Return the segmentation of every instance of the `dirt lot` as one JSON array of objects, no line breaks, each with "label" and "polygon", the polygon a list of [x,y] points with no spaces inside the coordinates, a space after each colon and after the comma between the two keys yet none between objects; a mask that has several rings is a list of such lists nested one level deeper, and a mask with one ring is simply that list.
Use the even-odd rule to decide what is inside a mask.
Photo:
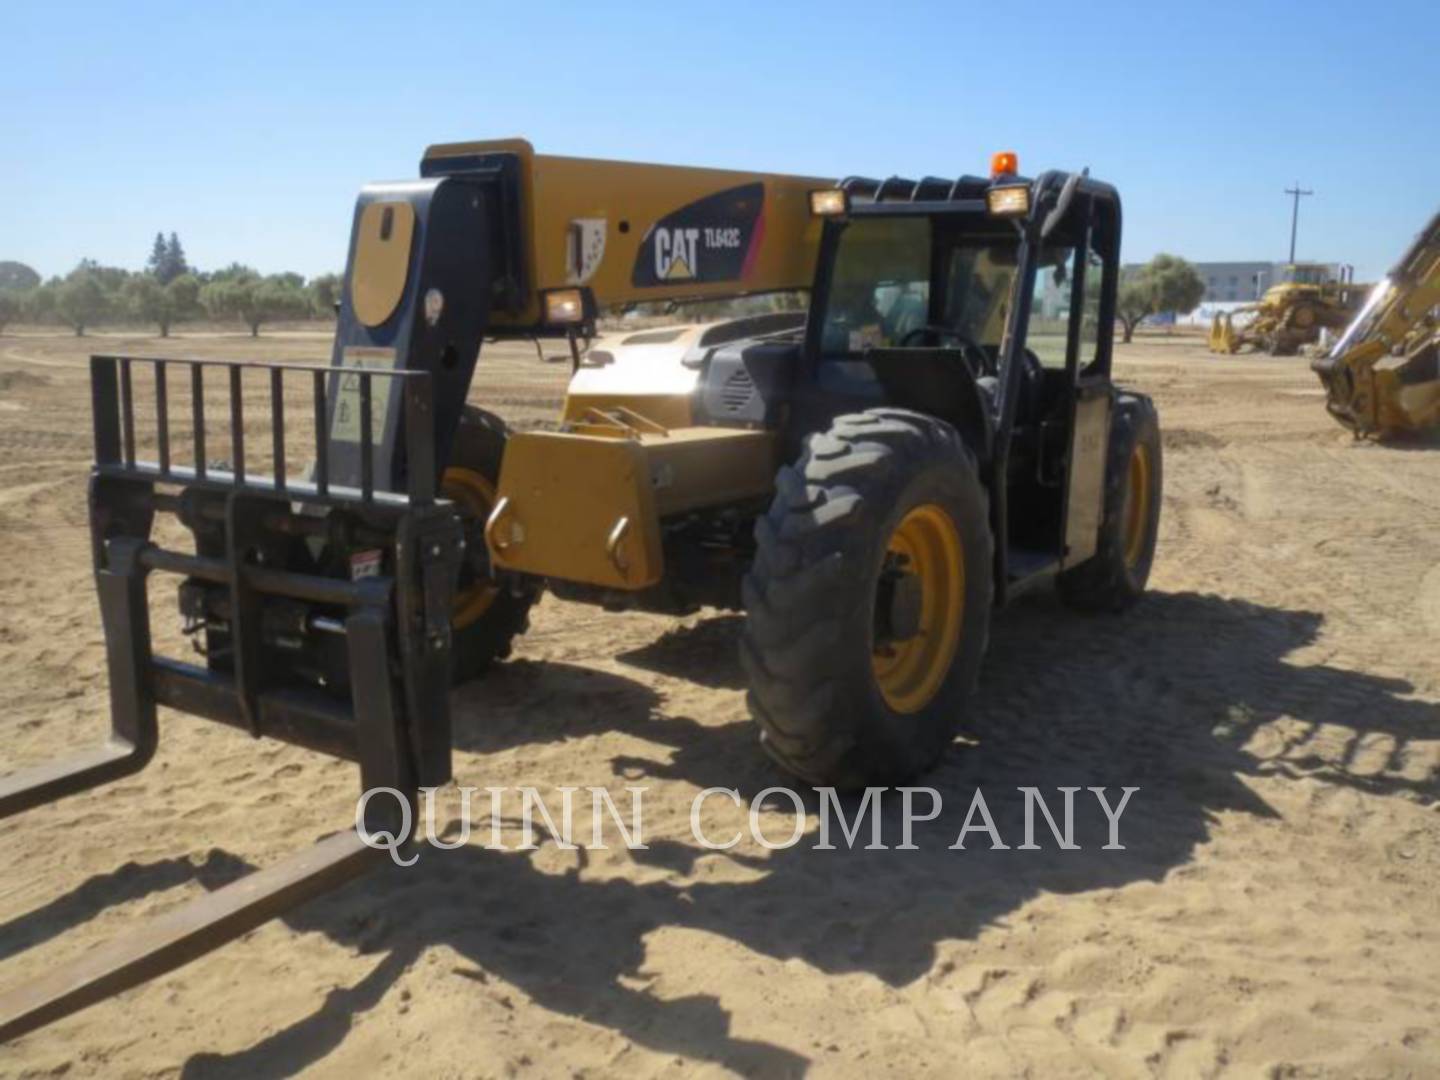
[{"label": "dirt lot", "polygon": [[[745,798],[784,779],[762,760],[745,712],[732,616],[609,615],[546,598],[510,664],[457,695],[457,779],[470,786],[644,785],[648,850],[485,850],[483,840],[369,877],[184,969],[0,1050],[0,1075],[446,1075],[936,1075],[1440,1075],[1440,664],[1440,450],[1356,446],[1327,417],[1304,361],[1208,357],[1193,339],[1154,338],[1120,350],[1119,376],[1157,397],[1165,430],[1166,494],[1152,596],[1126,618],[1081,619],[1036,595],[998,617],[969,738],[929,780],[947,800],[942,818],[917,827],[918,851],[766,850],[747,842],[727,852],[704,851],[690,836],[690,802],[706,786],[736,786]],[[9,988],[162,910],[345,825],[357,791],[351,767],[167,712],[158,760],[136,778],[10,820],[0,839],[0,987]],[[321,359],[329,347],[323,334],[261,338],[0,337],[0,771],[94,741],[107,721],[103,655],[84,527],[90,440],[85,354],[92,350]],[[1094,818],[1082,820],[1083,851],[948,850],[979,785],[1007,842],[1019,843],[1020,785],[1139,786],[1124,819],[1125,851],[1106,851]],[[473,397],[522,422],[552,415],[566,370],[512,347],[486,354]],[[784,837],[790,815],[782,802],[763,816],[773,836]],[[717,836],[739,819],[724,803],[709,803]],[[156,624],[159,645],[182,649],[168,613]],[[897,807],[886,806],[886,842],[897,843]]]}]

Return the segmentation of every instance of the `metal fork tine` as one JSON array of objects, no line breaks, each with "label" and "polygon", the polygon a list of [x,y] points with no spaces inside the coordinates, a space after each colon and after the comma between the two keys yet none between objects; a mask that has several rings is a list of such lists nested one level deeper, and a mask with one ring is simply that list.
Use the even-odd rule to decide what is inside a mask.
[{"label": "metal fork tine", "polygon": [[384,854],[363,844],[354,830],[349,828],[279,862],[149,920],[137,930],[99,946],[69,964],[47,971],[17,988],[0,995],[0,1044],[15,1038],[170,971],[237,938],[282,913],[361,874],[375,864]]}]

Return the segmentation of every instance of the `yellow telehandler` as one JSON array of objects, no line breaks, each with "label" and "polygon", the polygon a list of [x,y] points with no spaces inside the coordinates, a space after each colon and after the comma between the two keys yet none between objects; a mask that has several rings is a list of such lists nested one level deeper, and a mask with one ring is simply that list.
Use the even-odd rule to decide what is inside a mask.
[{"label": "yellow telehandler", "polygon": [[[829,180],[539,156],[522,139],[432,146],[416,180],[365,186],[356,207],[331,365],[317,366],[100,356],[92,358],[95,454],[89,497],[93,558],[107,651],[112,737],[96,751],[0,779],[0,818],[140,770],[156,750],[160,705],[358,762],[361,789],[397,795],[363,803],[364,830],[397,835],[420,790],[451,779],[450,687],[506,655],[540,592],[607,607],[685,613],[707,605],[746,611],[741,647],[762,746],[780,766],[808,782],[849,787],[900,782],[932,767],[963,721],[986,647],[991,611],[1025,589],[1053,582],[1074,609],[1115,612],[1139,599],[1152,566],[1161,501],[1161,441],[1154,405],[1110,380],[1122,217],[1118,191],[1080,171],[1021,176],[1013,153],[996,154],[989,176]],[[161,916],[120,940],[0,997],[0,1042],[169,970],[385,859],[348,826],[314,847]],[[562,338],[576,367],[558,430],[517,432],[465,399],[486,338]],[[637,331],[590,345],[600,310],[651,300],[678,302],[776,291],[807,293],[808,310]],[[152,653],[146,581],[155,572],[179,576],[179,608],[203,663]],[[174,516],[193,537],[193,551],[159,544],[153,527],[157,514]],[[297,429],[311,437],[309,470],[286,447]],[[242,391],[257,381],[268,390],[259,403]]]},{"label": "yellow telehandler", "polygon": [[1311,362],[1327,393],[1327,409],[1333,417],[1359,437],[1385,438],[1440,430],[1440,216],[1438,212],[1418,235],[1387,277],[1374,287],[1361,310],[1329,353]]}]

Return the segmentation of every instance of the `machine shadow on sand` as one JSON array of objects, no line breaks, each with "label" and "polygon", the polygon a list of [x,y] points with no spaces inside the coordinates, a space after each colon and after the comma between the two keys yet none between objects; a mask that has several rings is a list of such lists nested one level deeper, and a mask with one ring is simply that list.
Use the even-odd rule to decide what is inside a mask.
[{"label": "machine shadow on sand", "polygon": [[[777,960],[795,958],[828,973],[866,972],[899,987],[931,970],[941,941],[972,938],[1041,893],[1069,894],[1158,880],[1189,861],[1221,811],[1276,816],[1245,780],[1263,774],[1304,775],[1361,790],[1435,796],[1435,782],[1351,769],[1353,750],[1367,737],[1388,736],[1398,764],[1410,739],[1432,736],[1440,709],[1404,698],[1408,684],[1335,668],[1291,666],[1286,655],[1316,640],[1322,616],[1185,592],[1151,595],[1125,619],[1075,617],[1044,597],[1020,603],[997,619],[968,742],[955,745],[938,771],[922,780],[945,796],[945,814],[915,829],[919,851],[813,851],[810,840],[760,859],[737,857],[762,876],[748,881],[587,880],[585,851],[568,873],[541,873],[525,852],[427,851],[414,868],[386,870],[285,918],[294,931],[323,933],[341,946],[383,956],[367,977],[330,993],[318,1010],[235,1055],[197,1054],[186,1063],[186,1076],[286,1075],[323,1058],[428,948],[444,945],[464,959],[456,974],[512,984],[543,1008],[608,1028],[651,1049],[719,1063],[745,1073],[798,1074],[809,1062],[790,1049],[732,1036],[729,1014],[711,994],[663,1000],[641,990],[648,932],[664,927],[702,929]],[[515,662],[457,697],[457,746],[476,752],[620,729],[674,749],[661,760],[615,758],[613,770],[633,782],[651,778],[737,787],[745,798],[785,779],[760,759],[748,721],[713,727],[663,713],[654,690],[619,676],[559,663]],[[984,788],[1006,842],[1019,834],[1020,800],[1002,798],[1022,784],[1049,790],[1064,785],[1140,786],[1124,821],[1125,851],[1101,851],[1103,820],[1076,819],[1081,852],[950,850],[975,786]],[[169,887],[190,871],[211,888],[243,873],[242,861],[214,851],[203,864],[132,866],[90,881],[60,900],[0,927],[0,956],[58,933],[114,901]],[[695,672],[699,653],[715,667],[714,684],[725,685],[737,620],[722,616],[670,634],[622,659],[658,671]],[[656,836],[632,858],[686,876],[700,859],[729,859],[682,836]],[[1338,757],[1308,751],[1307,735],[1329,724],[1355,733]],[[533,682],[546,687],[547,699],[524,717],[505,708],[497,725],[487,721],[493,701],[526,700]],[[1259,727],[1284,715],[1286,736],[1263,758],[1244,748]],[[898,799],[882,809],[887,844],[899,842]]]}]

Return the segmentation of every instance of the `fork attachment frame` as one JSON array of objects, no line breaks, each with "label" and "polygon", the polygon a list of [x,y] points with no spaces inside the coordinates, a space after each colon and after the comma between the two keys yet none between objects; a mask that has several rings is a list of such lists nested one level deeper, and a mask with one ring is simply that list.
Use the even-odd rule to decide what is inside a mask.
[{"label": "fork attachment frame", "polygon": [[[92,548],[109,674],[111,732],[101,747],[0,778],[0,819],[143,769],[158,748],[157,705],[358,762],[362,789],[392,788],[400,798],[368,800],[366,829],[396,832],[406,804],[413,815],[417,789],[450,779],[450,614],[464,543],[460,522],[448,503],[437,499],[431,383],[428,372],[105,357],[92,357],[96,455],[89,491]],[[0,998],[0,1043],[185,963],[374,865],[377,854],[349,827],[319,844],[190,903]],[[181,608],[205,658],[203,665],[153,653],[147,582],[156,572],[179,575]],[[309,384],[316,427],[313,474],[303,481],[286,475],[284,388],[286,378]],[[267,372],[274,448],[269,473],[246,470],[242,392],[246,368]],[[204,382],[225,368],[231,422],[231,460],[223,465],[206,459]],[[181,467],[172,454],[167,386],[178,376],[192,386],[194,462]],[[158,461],[138,459],[134,372],[147,364],[154,376]],[[330,473],[339,398],[359,407],[358,438],[345,450],[359,465],[359,484],[337,483]],[[161,548],[152,537],[156,514],[173,514],[194,536],[194,553]],[[385,430],[396,434],[382,456],[376,438]],[[386,490],[386,477],[400,476],[403,490]]]}]

